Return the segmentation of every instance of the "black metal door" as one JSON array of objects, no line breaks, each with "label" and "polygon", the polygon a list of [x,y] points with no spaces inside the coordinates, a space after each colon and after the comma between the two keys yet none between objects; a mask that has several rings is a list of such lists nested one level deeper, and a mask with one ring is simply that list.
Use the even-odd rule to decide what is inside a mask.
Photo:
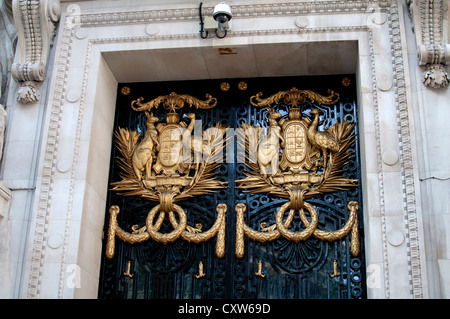
[{"label": "black metal door", "polygon": [[[219,259],[215,254],[215,238],[203,243],[195,244],[179,239],[172,243],[162,244],[151,240],[138,244],[129,244],[116,239],[115,255],[112,259],[102,258],[99,298],[269,298],[288,299],[329,298],[336,299],[365,298],[364,245],[361,190],[360,186],[337,192],[319,195],[308,201],[318,210],[319,224],[322,229],[339,229],[349,217],[347,206],[348,201],[358,201],[360,206],[358,215],[361,253],[356,257],[351,256],[349,236],[337,241],[329,242],[314,238],[295,243],[282,238],[263,243],[245,239],[244,258],[237,258],[235,253],[236,233],[236,215],[234,209],[237,203],[245,203],[247,208],[245,223],[254,229],[260,229],[263,223],[273,225],[276,211],[287,200],[264,194],[251,194],[235,187],[235,181],[244,178],[245,164],[237,161],[236,142],[232,141],[233,153],[229,147],[225,162],[219,168],[220,180],[228,183],[228,187],[210,195],[198,196],[178,204],[186,211],[189,226],[201,223],[205,230],[211,227],[216,218],[216,205],[224,202],[228,208],[226,219],[225,256]],[[115,128],[126,127],[141,133],[146,130],[146,118],[144,112],[135,112],[130,107],[130,102],[142,96],[147,100],[172,92],[203,98],[207,93],[217,98],[217,106],[207,110],[195,110],[197,119],[201,121],[203,131],[219,122],[231,128],[238,128],[243,122],[254,125],[266,126],[268,112],[266,108],[256,108],[250,104],[250,97],[261,91],[267,96],[293,87],[312,90],[324,95],[329,88],[340,94],[340,100],[333,105],[321,105],[308,101],[301,106],[302,114],[308,115],[312,108],[319,108],[322,114],[319,124],[322,129],[340,121],[356,123],[354,131],[358,132],[355,80],[353,75],[236,79],[149,83],[134,83],[120,84],[118,89]],[[125,196],[109,190],[106,206],[119,205],[122,211],[117,220],[123,229],[129,229],[134,225],[141,225],[155,203],[136,196]],[[352,147],[354,152],[344,169],[347,177],[360,180],[360,167],[358,135]],[[110,183],[120,180],[120,169],[116,159],[119,151],[113,146],[111,158]],[[287,117],[287,106],[281,101],[273,108],[283,116]],[[160,108],[152,111],[160,119],[164,119],[167,111]],[[105,214],[105,239],[108,227],[109,213]],[[182,115],[193,111],[184,107],[177,112]],[[160,230],[170,232],[172,228],[163,224]],[[299,221],[295,216],[293,224]]]}]

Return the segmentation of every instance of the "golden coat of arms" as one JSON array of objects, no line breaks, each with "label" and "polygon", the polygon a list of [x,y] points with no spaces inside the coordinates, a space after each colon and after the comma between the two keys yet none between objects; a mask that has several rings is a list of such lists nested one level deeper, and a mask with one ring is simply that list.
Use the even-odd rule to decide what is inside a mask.
[{"label": "golden coat of arms", "polygon": [[[319,230],[319,217],[315,207],[306,200],[321,194],[340,191],[357,186],[358,181],[344,177],[343,167],[348,163],[352,153],[348,150],[355,140],[354,123],[338,122],[322,131],[318,129],[320,110],[314,107],[306,117],[299,106],[307,100],[323,105],[333,105],[339,100],[339,95],[329,90],[329,96],[323,96],[312,91],[293,88],[262,99],[262,93],[252,96],[250,102],[254,107],[267,107],[267,129],[242,123],[242,127],[236,130],[238,145],[243,151],[247,169],[245,178],[236,181],[237,187],[248,192],[268,194],[277,197],[288,199],[276,212],[274,225],[261,225],[260,232],[251,228],[244,223],[245,204],[236,204],[236,256],[241,259],[244,254],[244,235],[253,240],[261,242],[272,241],[281,237],[296,243],[312,237],[327,241],[338,241],[351,233],[351,255],[358,256],[360,248],[358,229],[358,202],[352,201],[348,202],[349,218],[339,230]],[[203,132],[200,136],[194,135],[195,113],[186,114],[186,122],[180,120],[180,116],[176,111],[186,106],[204,109],[214,108],[218,101],[208,93],[205,100],[172,92],[168,95],[160,96],[146,103],[140,98],[131,102],[132,109],[146,114],[146,129],[144,134],[125,128],[119,128],[115,133],[116,145],[121,155],[117,160],[122,172],[120,181],[111,184],[113,190],[125,196],[138,196],[157,203],[147,214],[144,226],[133,225],[130,231],[123,230],[118,224],[117,217],[121,209],[116,205],[111,206],[106,249],[106,257],[113,258],[115,248],[115,237],[129,243],[140,243],[151,239],[164,245],[180,238],[193,243],[205,242],[216,236],[216,255],[221,259],[225,253],[225,216],[227,209],[226,204],[217,204],[217,219],[209,230],[203,231],[200,225],[191,226],[187,224],[187,217],[183,208],[175,203],[227,187],[227,183],[218,180],[215,171],[222,163],[223,153],[227,140],[226,128],[219,123]],[[155,117],[151,111],[162,105],[168,111],[164,123]],[[289,107],[288,115],[283,117],[272,107],[282,101]],[[297,211],[303,226],[301,231],[290,230]],[[159,232],[167,216],[173,230],[167,234]]]},{"label": "golden coat of arms", "polygon": [[[144,136],[126,128],[119,128],[115,133],[116,145],[121,155],[117,160],[122,172],[121,176],[122,180],[111,184],[114,190],[125,196],[137,196],[159,203],[149,211],[144,226],[134,225],[129,233],[118,226],[117,217],[120,210],[116,204],[109,208],[110,217],[106,250],[106,257],[113,258],[115,248],[115,236],[128,243],[140,243],[150,239],[165,244],[181,238],[189,242],[198,243],[206,241],[217,235],[216,252],[217,257],[223,257],[225,250],[225,216],[227,209],[225,204],[217,204],[217,219],[209,230],[202,231],[199,223],[194,227],[187,224],[187,217],[183,208],[175,203],[197,196],[210,193],[218,189],[227,187],[226,183],[217,180],[215,170],[222,162],[226,128],[219,123],[198,136],[192,134],[194,128],[195,114],[191,113],[186,116],[189,125],[180,120],[180,115],[175,111],[187,105],[194,108],[208,109],[216,106],[217,100],[208,94],[203,101],[189,95],[180,95],[173,92],[168,95],[158,97],[146,103],[142,103],[143,97],[133,101],[130,106],[136,111],[144,111],[146,115],[146,128]],[[166,116],[166,123],[161,123],[150,111],[162,104],[168,112]],[[166,234],[159,231],[167,214],[173,230]]]},{"label": "golden coat of arms", "polygon": [[[315,207],[304,200],[324,193],[340,191],[348,187],[357,186],[357,180],[348,179],[343,176],[342,168],[348,161],[351,154],[348,149],[354,141],[353,124],[347,122],[337,123],[323,131],[318,131],[319,109],[315,108],[310,111],[311,118],[302,116],[301,108],[297,107],[308,99],[325,106],[338,102],[339,95],[329,90],[330,96],[322,96],[312,91],[293,89],[279,92],[265,99],[261,99],[262,92],[251,97],[251,104],[257,107],[267,107],[269,127],[265,130],[243,123],[238,142],[245,151],[247,171],[246,178],[236,181],[237,187],[253,193],[264,193],[290,200],[282,205],[276,213],[275,224],[269,226],[261,224],[261,231],[254,230],[245,224],[244,217],[246,206],[241,203],[236,205],[236,256],[242,259],[244,252],[244,234],[253,240],[261,242],[272,241],[282,236],[290,241],[299,242],[312,237],[327,241],[339,240],[351,233],[351,253],[355,256],[359,254],[358,221],[357,215],[358,203],[354,201],[348,202],[349,218],[345,225],[340,229],[332,231],[325,231],[318,228],[318,214]],[[283,118],[271,106],[281,101],[290,106],[288,118]],[[296,232],[289,230],[297,211],[304,229]]]}]

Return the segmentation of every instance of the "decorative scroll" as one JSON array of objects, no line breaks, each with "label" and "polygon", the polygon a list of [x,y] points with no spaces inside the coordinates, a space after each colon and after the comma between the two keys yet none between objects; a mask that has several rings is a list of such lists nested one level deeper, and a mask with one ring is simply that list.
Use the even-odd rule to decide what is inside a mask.
[{"label": "decorative scroll", "polygon": [[20,83],[20,87],[17,93],[17,100],[22,103],[33,103],[38,101],[40,96],[38,86],[38,84],[44,80],[46,72],[48,60],[50,53],[52,38],[61,14],[60,5],[59,0],[14,0],[12,3],[14,18],[18,39],[18,49],[19,61],[13,64],[11,68],[11,73],[14,79]]},{"label": "decorative scroll", "polygon": [[449,28],[449,23],[447,18],[449,8],[446,0],[422,1],[418,1],[407,0],[406,3],[409,8],[410,16],[412,19],[416,41],[419,66],[424,67],[423,77],[422,81],[426,87],[437,89],[449,87],[450,79],[446,67],[450,62],[450,45],[448,42],[447,31]]},{"label": "decorative scroll", "polygon": [[309,99],[312,103],[316,102],[320,104],[324,104],[328,105],[336,103],[339,99],[339,94],[335,93],[331,90],[328,90],[329,96],[323,96],[313,91],[309,90],[300,90],[294,87],[292,89],[285,91],[281,91],[267,98],[263,99],[259,98],[264,94],[260,92],[250,98],[250,103],[256,107],[267,106],[273,105],[279,103],[282,99],[288,106],[296,107],[301,104],[305,103],[306,99]]},{"label": "decorative scroll", "polygon": [[[329,89],[329,97],[324,97],[315,92],[293,88],[288,91],[281,91],[263,100],[260,93],[250,99],[254,106],[269,106],[283,101],[290,106],[288,119],[282,118],[274,109],[267,107],[269,127],[266,132],[258,127],[243,124],[238,136],[238,142],[241,149],[245,149],[246,165],[249,169],[243,174],[247,177],[236,181],[237,187],[252,193],[264,193],[290,200],[281,206],[276,214],[276,223],[268,227],[261,227],[261,232],[252,229],[244,223],[245,204],[237,204],[235,208],[237,214],[236,229],[236,256],[242,259],[244,252],[244,234],[253,240],[260,242],[273,241],[281,236],[293,242],[304,241],[312,237],[327,241],[337,241],[351,233],[351,254],[356,257],[359,253],[358,222],[357,211],[359,206],[357,202],[352,201],[348,203],[349,219],[341,229],[334,231],[326,231],[318,229],[319,216],[315,208],[304,200],[321,194],[341,191],[349,187],[357,186],[357,180],[344,178],[342,168],[348,163],[352,153],[347,150],[354,143],[353,124],[346,122],[339,122],[323,131],[318,131],[319,109],[313,109],[310,113],[314,118],[303,117],[298,105],[305,102],[307,98],[320,104],[335,104],[340,96]],[[296,232],[289,230],[297,211],[304,226],[302,231]]]},{"label": "decorative scroll", "polygon": [[203,101],[189,95],[180,95],[172,92],[168,95],[160,96],[145,103],[141,103],[145,98],[141,97],[136,100],[132,101],[131,106],[133,110],[138,111],[149,111],[152,109],[157,107],[162,104],[166,110],[172,112],[183,107],[187,104],[191,107],[193,106],[198,109],[209,109],[215,107],[217,103],[217,99],[213,97],[209,94],[206,94],[206,100]]},{"label": "decorative scroll", "polygon": [[[130,233],[120,228],[117,222],[117,216],[120,210],[116,205],[110,207],[110,219],[106,252],[107,258],[112,258],[114,254],[116,236],[127,243],[139,243],[152,239],[157,242],[167,244],[180,238],[193,243],[202,243],[217,235],[216,255],[221,258],[225,252],[225,215],[228,207],[224,204],[217,204],[217,219],[209,230],[202,232],[200,224],[195,228],[187,224],[187,217],[184,209],[175,203],[200,195],[211,193],[228,185],[224,182],[218,181],[214,170],[221,166],[225,141],[224,137],[226,129],[220,123],[204,132],[203,136],[192,136],[196,114],[191,113],[186,116],[190,121],[189,125],[180,121],[179,115],[173,111],[182,107],[186,103],[197,108],[212,107],[216,99],[207,94],[208,101],[200,101],[193,97],[172,93],[168,96],[161,96],[145,104],[135,101],[131,103],[132,108],[139,111],[155,108],[162,103],[169,111],[166,116],[166,123],[157,123],[159,119],[146,111],[147,128],[143,139],[136,131],[120,128],[115,132],[116,144],[122,156],[118,158],[118,164],[123,172],[121,176],[122,180],[111,184],[113,190],[125,196],[137,196],[160,203],[149,211],[143,227],[133,226]],[[167,233],[159,232],[167,214],[174,231]],[[192,155],[197,162],[192,163]],[[135,103],[141,108],[134,108]]]}]

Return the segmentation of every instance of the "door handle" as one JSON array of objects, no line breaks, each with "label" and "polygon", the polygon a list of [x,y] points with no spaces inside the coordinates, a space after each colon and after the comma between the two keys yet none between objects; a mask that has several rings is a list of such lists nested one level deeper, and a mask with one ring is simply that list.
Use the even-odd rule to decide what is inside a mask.
[{"label": "door handle", "polygon": [[201,260],[199,263],[198,271],[199,269],[199,274],[197,274],[194,276],[198,279],[204,277],[205,277],[206,274],[203,271],[203,263]]},{"label": "door handle", "polygon": [[123,273],[126,276],[130,278],[131,278],[135,275],[130,273],[131,269],[131,261],[129,260],[127,264],[127,271]]},{"label": "door handle", "polygon": [[255,275],[260,277],[265,279],[266,275],[265,273],[262,273],[262,261],[260,260],[259,259],[258,264],[257,273],[256,271]]},{"label": "door handle", "polygon": [[340,272],[336,271],[338,270],[338,265],[337,260],[334,260],[333,263],[333,273],[331,273],[329,274],[331,278],[336,277],[340,275]]}]

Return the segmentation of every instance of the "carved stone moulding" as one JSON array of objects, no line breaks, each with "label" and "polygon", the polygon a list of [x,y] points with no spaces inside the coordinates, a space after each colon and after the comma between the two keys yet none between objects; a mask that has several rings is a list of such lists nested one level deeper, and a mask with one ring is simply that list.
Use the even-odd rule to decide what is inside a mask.
[{"label": "carved stone moulding", "polygon": [[20,83],[20,87],[17,93],[17,100],[22,103],[33,103],[38,101],[40,96],[37,83],[43,81],[45,77],[51,42],[53,36],[61,13],[59,0],[13,0],[12,4],[14,20],[18,37],[18,61],[12,65],[11,72],[14,79]]},{"label": "carved stone moulding", "polygon": [[442,64],[434,64],[430,65],[427,65],[427,69],[426,70],[423,74],[423,78],[422,80],[425,85],[425,86],[433,88],[443,88],[447,87],[450,81],[450,77],[445,68]]},{"label": "carved stone moulding", "polygon": [[409,11],[414,25],[414,30],[416,37],[417,52],[419,65],[425,67],[422,80],[426,87],[435,88],[443,88],[447,87],[450,81],[446,67],[450,61],[450,44],[448,44],[445,30],[448,30],[448,20],[443,18],[447,15],[448,9],[448,2],[444,0],[407,0],[406,2],[409,7]]},{"label": "carved stone moulding", "polygon": [[450,61],[450,44],[441,44],[425,45],[423,44],[418,46],[417,51],[419,61],[419,65],[423,66],[427,64],[443,64],[447,65]]},{"label": "carved stone moulding", "polygon": [[427,68],[423,74],[423,78],[422,80],[425,86],[433,88],[444,88],[448,86],[450,79],[445,67],[450,61],[450,44],[437,44],[425,45],[423,44],[418,46],[417,51],[420,66],[424,66]]}]

